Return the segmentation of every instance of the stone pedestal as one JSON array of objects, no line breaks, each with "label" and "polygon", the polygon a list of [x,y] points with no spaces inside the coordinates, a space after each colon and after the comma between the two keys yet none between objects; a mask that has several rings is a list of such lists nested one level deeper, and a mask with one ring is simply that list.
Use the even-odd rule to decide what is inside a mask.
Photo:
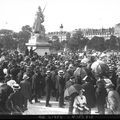
[{"label": "stone pedestal", "polygon": [[43,25],[42,24],[44,21],[44,17],[43,13],[44,9],[43,11],[39,5],[38,10],[38,12],[37,10],[35,21],[33,25],[33,29],[32,32],[31,37],[28,43],[26,43],[27,46],[30,51],[31,46],[32,48],[37,54],[42,56],[45,55],[46,51],[48,55],[49,53],[50,55],[50,49],[49,51],[50,44],[46,41],[45,36],[45,29]]},{"label": "stone pedestal", "polygon": [[46,51],[48,55],[49,53],[50,55],[50,49],[49,51],[50,45],[46,40],[40,39],[39,35],[35,35],[31,37],[28,43],[26,43],[26,45],[30,51],[31,46],[34,51],[35,52],[39,55],[41,56],[45,55]]}]

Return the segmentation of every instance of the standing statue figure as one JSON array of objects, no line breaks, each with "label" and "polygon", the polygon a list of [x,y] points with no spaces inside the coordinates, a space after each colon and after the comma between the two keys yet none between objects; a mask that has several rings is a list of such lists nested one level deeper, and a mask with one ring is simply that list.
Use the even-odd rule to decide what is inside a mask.
[{"label": "standing statue figure", "polygon": [[44,16],[40,6],[38,8],[38,12],[37,12],[35,21],[33,25],[33,32],[35,33],[37,33],[42,34],[40,33],[44,34],[45,33],[45,29],[43,25],[42,24],[44,21]]}]

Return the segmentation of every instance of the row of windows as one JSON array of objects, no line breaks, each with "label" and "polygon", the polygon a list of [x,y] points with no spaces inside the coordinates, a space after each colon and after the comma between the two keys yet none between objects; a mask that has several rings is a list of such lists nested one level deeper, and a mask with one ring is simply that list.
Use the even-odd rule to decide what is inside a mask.
[{"label": "row of windows", "polygon": [[[100,32],[87,31],[82,31],[84,35],[111,35],[115,33],[111,31],[112,32],[104,32],[100,31],[102,32],[98,31]],[[50,38],[50,36],[58,35],[61,35],[61,32],[50,32],[47,34]],[[68,32],[62,32],[62,36],[64,35],[67,36],[65,34]]]},{"label": "row of windows", "polygon": [[58,34],[66,34],[68,32],[64,31],[60,31],[62,32],[48,32],[48,36],[50,34],[55,34],[53,35]]},{"label": "row of windows", "polygon": [[115,33],[82,33],[85,35],[106,35],[106,36],[114,34]]}]

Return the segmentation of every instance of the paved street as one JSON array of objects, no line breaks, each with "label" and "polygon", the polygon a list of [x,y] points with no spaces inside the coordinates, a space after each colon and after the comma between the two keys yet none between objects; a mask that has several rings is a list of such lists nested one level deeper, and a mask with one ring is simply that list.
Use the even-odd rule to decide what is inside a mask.
[{"label": "paved street", "polygon": [[[67,115],[68,113],[68,102],[65,102],[66,105],[65,108],[59,108],[58,106],[58,102],[54,100],[54,99],[53,97],[50,101],[50,105],[51,103],[52,107],[45,107],[45,99],[41,99],[40,102],[41,103],[35,103],[33,99],[33,104],[28,103],[28,110],[24,112],[24,115],[60,115],[58,114]],[[95,108],[93,109],[92,110],[91,114],[97,114],[95,113],[96,109]]]}]

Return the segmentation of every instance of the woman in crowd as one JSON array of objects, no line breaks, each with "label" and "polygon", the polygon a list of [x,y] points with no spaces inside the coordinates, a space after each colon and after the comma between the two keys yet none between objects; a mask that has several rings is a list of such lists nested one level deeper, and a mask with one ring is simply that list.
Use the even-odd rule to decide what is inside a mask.
[{"label": "woman in crowd", "polygon": [[89,108],[87,106],[87,102],[86,98],[83,94],[84,89],[82,89],[79,91],[79,95],[74,98],[74,101],[73,106],[75,110],[74,109],[75,113],[76,114],[88,114],[89,112]]},{"label": "woman in crowd", "polygon": [[120,97],[117,91],[115,90],[114,89],[114,85],[112,84],[107,84],[106,87],[107,93],[108,93],[106,101],[107,105],[107,114],[115,114],[119,115],[120,113]]}]

